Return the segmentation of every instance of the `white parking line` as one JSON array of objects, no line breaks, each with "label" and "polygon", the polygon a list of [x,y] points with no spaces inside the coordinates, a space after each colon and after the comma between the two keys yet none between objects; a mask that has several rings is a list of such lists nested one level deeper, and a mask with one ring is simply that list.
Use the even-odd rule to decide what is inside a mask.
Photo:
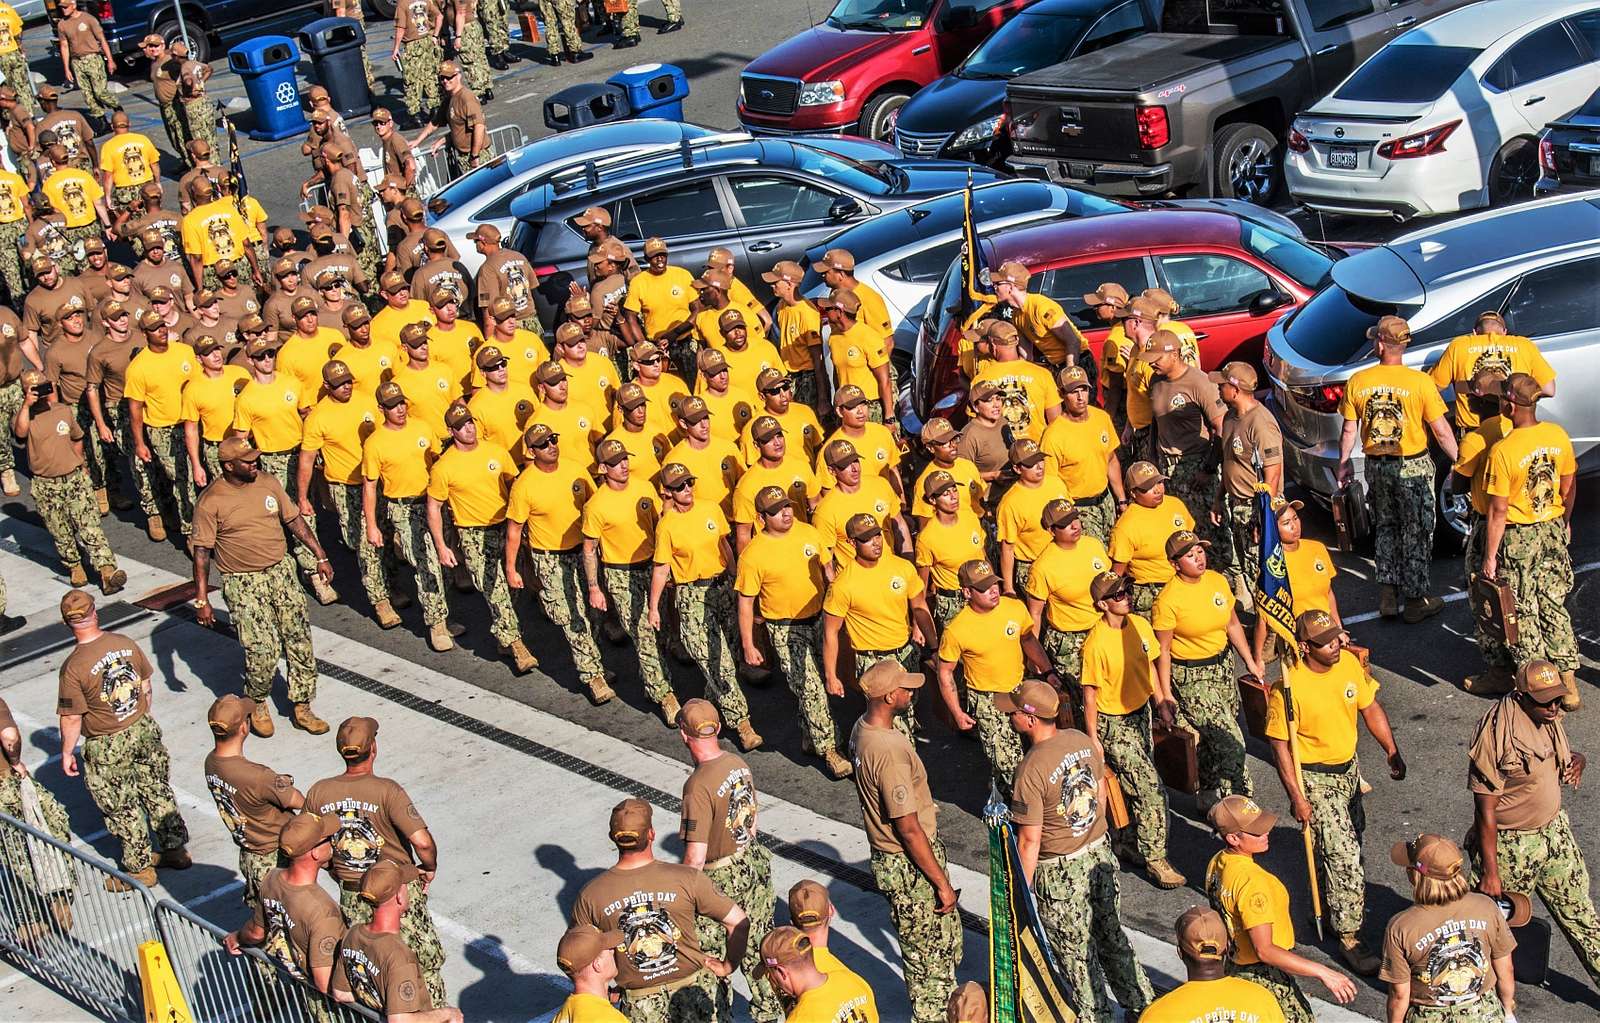
[{"label": "white parking line", "polygon": [[[1376,610],[1344,618],[1343,624],[1348,626],[1378,619],[1380,615]],[[1575,566],[1573,570],[1574,576],[1582,575],[1600,568],[1600,561],[1594,561]],[[1451,603],[1463,600],[1468,597],[1468,592],[1459,590],[1444,595],[1441,599],[1446,603]]]}]

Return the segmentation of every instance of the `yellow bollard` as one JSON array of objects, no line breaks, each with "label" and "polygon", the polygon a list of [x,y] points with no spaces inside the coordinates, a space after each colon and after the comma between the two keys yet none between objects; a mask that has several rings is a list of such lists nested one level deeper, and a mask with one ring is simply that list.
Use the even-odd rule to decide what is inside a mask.
[{"label": "yellow bollard", "polygon": [[139,967],[146,1023],[192,1023],[192,1019],[164,946],[160,941],[149,941],[138,945]]}]

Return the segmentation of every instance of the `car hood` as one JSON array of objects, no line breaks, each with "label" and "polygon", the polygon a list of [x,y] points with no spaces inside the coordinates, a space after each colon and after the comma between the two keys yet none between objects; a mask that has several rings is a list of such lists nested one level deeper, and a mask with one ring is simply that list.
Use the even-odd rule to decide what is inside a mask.
[{"label": "car hood", "polygon": [[999,114],[1005,97],[1005,79],[963,79],[951,74],[938,79],[915,94],[899,113],[895,126],[903,131],[929,134],[958,132],[977,122]]},{"label": "car hood", "polygon": [[902,45],[911,32],[893,32],[889,33],[842,30],[821,24],[799,33],[759,56],[744,69],[750,73],[795,78],[813,82],[831,80],[848,65],[862,62]]},{"label": "car hood", "polygon": [[974,185],[1000,180],[1009,176],[992,168],[951,160],[897,160],[887,162],[904,172],[907,178],[905,190],[896,195],[933,195],[942,194],[964,188],[969,178]]}]

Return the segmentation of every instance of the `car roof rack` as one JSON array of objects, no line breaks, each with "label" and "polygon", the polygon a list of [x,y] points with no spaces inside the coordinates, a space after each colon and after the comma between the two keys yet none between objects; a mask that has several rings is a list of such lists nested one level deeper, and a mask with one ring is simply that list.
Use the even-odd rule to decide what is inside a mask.
[{"label": "car roof rack", "polygon": [[[598,187],[603,173],[653,160],[676,153],[681,155],[681,164],[684,169],[692,168],[694,154],[702,150],[735,143],[754,142],[755,138],[746,132],[727,132],[693,139],[685,138],[677,142],[654,146],[570,165],[554,173],[550,179],[553,190],[558,195],[583,187],[592,190]],[[759,162],[752,158],[746,162]]]}]

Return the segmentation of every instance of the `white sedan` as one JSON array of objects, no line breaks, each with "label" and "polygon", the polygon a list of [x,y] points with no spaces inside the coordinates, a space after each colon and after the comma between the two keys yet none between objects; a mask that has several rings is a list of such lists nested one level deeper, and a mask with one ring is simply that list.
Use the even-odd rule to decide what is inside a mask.
[{"label": "white sedan", "polygon": [[1455,10],[1397,37],[1368,59],[1326,97],[1295,118],[1287,140],[1286,183],[1295,200],[1307,207],[1329,213],[1406,218],[1447,213],[1531,197],[1538,171],[1536,138],[1546,123],[1565,116],[1585,101],[1600,73],[1600,0],[1489,0]]}]

